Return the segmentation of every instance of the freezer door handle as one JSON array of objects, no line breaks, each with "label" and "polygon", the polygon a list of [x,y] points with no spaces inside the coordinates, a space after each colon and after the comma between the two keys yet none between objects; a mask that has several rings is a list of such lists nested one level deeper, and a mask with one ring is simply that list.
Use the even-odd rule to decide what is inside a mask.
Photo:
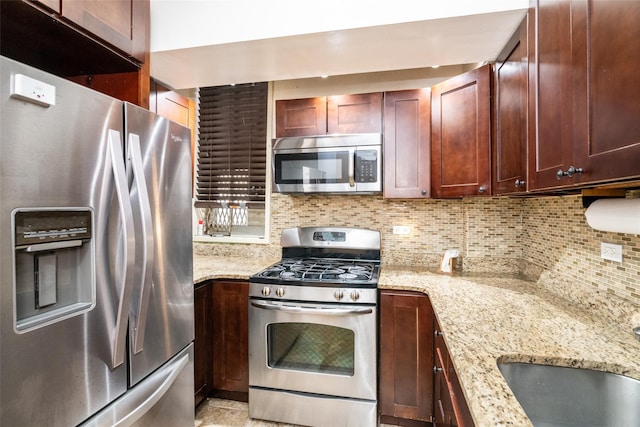
[{"label": "freezer door handle", "polygon": [[140,279],[141,289],[137,307],[133,314],[133,332],[132,336],[133,352],[138,355],[143,349],[146,324],[152,280],[152,268],[154,264],[154,256],[155,250],[154,246],[152,216],[149,196],[145,179],[139,135],[131,133],[128,137],[128,158],[130,166],[129,170],[133,177],[133,184],[137,187],[138,197],[138,207],[140,217],[142,238],[136,242],[142,245],[142,270]]},{"label": "freezer door handle", "polygon": [[111,405],[107,407],[85,423],[80,426],[85,427],[127,427],[133,425],[152,409],[159,400],[164,397],[183,371],[190,361],[190,353],[186,352],[185,354],[163,368],[160,369],[151,375],[143,382],[128,391],[123,398],[117,400]]},{"label": "freezer door handle", "polygon": [[134,258],[135,252],[135,239],[132,209],[128,189],[127,178],[123,161],[124,158],[120,133],[110,129],[108,133],[109,151],[115,185],[116,194],[119,206],[119,214],[123,232],[123,257],[125,261],[121,271],[120,284],[121,293],[118,303],[115,328],[113,333],[112,346],[112,369],[124,364],[126,345],[126,335],[132,295]]}]

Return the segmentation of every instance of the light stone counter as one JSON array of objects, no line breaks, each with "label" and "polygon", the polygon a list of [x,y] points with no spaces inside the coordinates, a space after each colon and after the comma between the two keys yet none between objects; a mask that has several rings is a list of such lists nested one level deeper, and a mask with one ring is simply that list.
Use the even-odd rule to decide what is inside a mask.
[{"label": "light stone counter", "polygon": [[[497,367],[497,361],[519,361],[590,368],[617,373],[640,379],[640,343],[634,339],[631,328],[640,324],[640,308],[596,290],[565,282],[545,272],[536,283],[515,278],[457,276],[441,275],[422,269],[382,265],[379,288],[416,291],[426,293],[430,297],[467,401],[477,426],[531,426],[530,422],[508,387]],[[245,280],[278,260],[194,256],[194,283],[210,279],[236,279]]]}]

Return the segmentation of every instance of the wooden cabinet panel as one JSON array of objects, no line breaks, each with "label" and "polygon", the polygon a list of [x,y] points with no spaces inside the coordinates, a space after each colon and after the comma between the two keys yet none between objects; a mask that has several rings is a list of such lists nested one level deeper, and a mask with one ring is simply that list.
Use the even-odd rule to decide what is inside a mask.
[{"label": "wooden cabinet panel", "polygon": [[435,425],[439,427],[450,426],[455,426],[466,427],[475,426],[460,384],[458,377],[451,359],[440,327],[436,319],[434,321],[434,334],[435,338],[434,347],[435,377],[434,381],[435,417]]},{"label": "wooden cabinet panel", "polygon": [[[640,3],[636,1],[583,0],[570,2],[559,0],[535,0],[529,12],[531,16],[530,47],[536,42],[536,49],[530,49],[530,121],[529,140],[530,147],[529,174],[530,188],[537,189],[559,188],[640,177],[640,163],[636,160],[640,155],[640,105],[637,101],[640,96],[640,83],[635,76],[640,65],[640,26],[636,25],[640,18]],[[571,166],[581,172],[566,176]],[[558,170],[566,175],[558,179]]]},{"label": "wooden cabinet panel", "polygon": [[248,291],[249,287],[248,282],[216,281],[213,284],[213,373],[213,389],[221,391],[232,392],[248,393]]},{"label": "wooden cabinet panel", "polygon": [[155,81],[151,81],[151,86],[149,104],[149,109],[157,114],[186,127],[191,127],[193,120],[192,116],[195,112],[195,108],[192,104],[189,99]]},{"label": "wooden cabinet panel", "polygon": [[98,37],[138,60],[144,63],[148,39],[150,15],[150,2],[146,0],[103,0],[99,1],[77,0],[62,0],[62,16],[74,22]]},{"label": "wooden cabinet panel", "polygon": [[336,96],[327,97],[327,133],[331,134],[352,133],[374,133],[382,131],[382,93],[370,93],[366,94],[360,94]]},{"label": "wooden cabinet panel", "polygon": [[528,72],[527,66],[528,54],[527,30],[528,26],[526,17],[496,61],[494,73],[494,88],[495,124],[492,150],[493,178],[493,193],[499,195],[522,192],[526,191],[527,167],[527,110]]},{"label": "wooden cabinet panel", "polygon": [[529,123],[536,124],[529,127],[529,189],[548,188],[561,185],[556,176],[558,169],[567,170],[572,160],[572,151],[571,146],[573,121],[572,106],[572,64],[570,10],[571,3],[564,0],[538,0],[538,6],[529,12],[533,26],[530,31],[530,45],[536,49],[530,49],[529,63],[530,75]]},{"label": "wooden cabinet panel", "polygon": [[380,291],[380,411],[383,416],[430,422],[433,412],[433,314],[429,300],[426,295],[408,292]]},{"label": "wooden cabinet panel", "polygon": [[283,100],[276,101],[276,137],[301,136],[324,135],[327,131],[327,123],[326,98],[322,97],[305,99]]},{"label": "wooden cabinet panel", "polygon": [[430,113],[431,103],[430,88],[413,90],[386,92],[384,96],[384,198],[425,198],[430,197],[431,187],[430,180],[431,176],[430,151],[431,126]]},{"label": "wooden cabinet panel", "polygon": [[211,352],[212,348],[211,337],[211,285],[208,283],[195,287],[194,296],[195,324],[194,355],[194,372],[195,394],[195,404],[196,406],[205,399],[211,389],[212,383],[212,363]]},{"label": "wooden cabinet panel", "polygon": [[582,0],[571,2],[571,11],[573,58],[572,74],[574,107],[573,137],[574,147],[574,166],[583,168],[584,172],[576,177],[576,182],[582,183],[640,176],[640,80],[637,75],[640,68],[640,2],[617,0]]},{"label": "wooden cabinet panel", "polygon": [[491,195],[491,111],[490,107],[491,65],[486,65],[432,86],[432,197],[457,197],[477,195]]}]

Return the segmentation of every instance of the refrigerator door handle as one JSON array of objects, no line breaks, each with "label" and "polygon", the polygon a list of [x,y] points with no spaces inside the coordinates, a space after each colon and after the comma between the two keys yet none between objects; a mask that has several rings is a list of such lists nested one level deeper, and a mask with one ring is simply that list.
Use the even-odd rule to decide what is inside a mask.
[{"label": "refrigerator door handle", "polygon": [[122,398],[110,405],[80,426],[85,427],[129,427],[138,421],[146,414],[163,398],[178,379],[183,371],[190,361],[190,353],[186,352],[174,361],[152,374],[143,382],[133,388]]},{"label": "refrigerator door handle", "polygon": [[124,166],[122,144],[119,131],[109,129],[108,133],[109,151],[119,208],[119,214],[123,232],[123,257],[125,262],[122,268],[121,285],[121,293],[118,304],[115,328],[112,343],[112,369],[124,364],[126,345],[126,335],[132,295],[134,258],[135,252],[135,240],[133,218],[133,214],[129,196],[126,174]]},{"label": "refrigerator door handle", "polygon": [[133,182],[137,189],[138,195],[140,217],[142,228],[142,238],[139,242],[143,246],[141,265],[143,266],[140,281],[142,287],[137,309],[133,313],[134,320],[132,341],[134,354],[137,354],[143,350],[144,339],[152,280],[152,268],[154,264],[154,256],[155,252],[153,234],[153,228],[150,201],[146,184],[142,159],[139,136],[130,132],[128,139],[128,155],[131,167],[129,170],[133,173]]}]

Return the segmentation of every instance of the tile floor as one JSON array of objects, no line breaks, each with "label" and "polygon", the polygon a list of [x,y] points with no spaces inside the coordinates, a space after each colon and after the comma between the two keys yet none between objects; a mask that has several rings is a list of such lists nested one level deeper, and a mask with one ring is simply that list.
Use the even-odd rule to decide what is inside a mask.
[{"label": "tile floor", "polygon": [[[196,410],[195,421],[195,427],[295,427],[293,425],[257,420],[253,420],[248,417],[248,404],[244,402],[225,400],[213,398],[208,398],[200,404]],[[381,423],[379,427],[396,427]]]}]

